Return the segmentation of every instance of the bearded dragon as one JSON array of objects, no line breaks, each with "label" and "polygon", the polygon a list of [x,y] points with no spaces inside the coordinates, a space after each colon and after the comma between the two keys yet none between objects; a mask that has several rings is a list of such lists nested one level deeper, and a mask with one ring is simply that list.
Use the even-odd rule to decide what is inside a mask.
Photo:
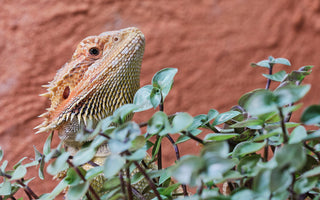
[{"label": "bearded dragon", "polygon": [[[78,132],[88,125],[94,126],[102,119],[110,115],[119,107],[124,104],[131,103],[136,92],[139,88],[140,82],[140,70],[145,44],[145,39],[143,33],[137,28],[132,27],[116,31],[104,32],[97,36],[90,36],[81,41],[77,47],[70,61],[65,64],[57,73],[53,80],[46,86],[48,91],[40,96],[48,97],[51,101],[51,105],[47,112],[41,115],[45,119],[43,123],[36,127],[38,132],[57,131],[67,150],[72,156],[78,151],[82,144],[76,141],[75,138]],[[105,157],[109,154],[105,147],[97,151],[101,154],[95,157]],[[93,161],[100,165],[103,165],[103,160],[96,159]]]}]

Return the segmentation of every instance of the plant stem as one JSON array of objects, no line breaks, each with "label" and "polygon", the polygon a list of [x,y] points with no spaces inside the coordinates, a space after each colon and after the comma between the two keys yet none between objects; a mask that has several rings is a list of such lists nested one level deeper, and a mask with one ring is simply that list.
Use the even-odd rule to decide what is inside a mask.
[{"label": "plant stem", "polygon": [[[33,197],[33,198],[38,199],[40,198],[33,192],[33,191],[30,187],[24,184],[22,180],[16,180],[16,184],[17,183],[23,187],[25,192]],[[12,177],[12,176],[3,172],[1,172],[1,175],[9,179],[13,178]]]},{"label": "plant stem", "polygon": [[[180,155],[178,146],[170,135],[166,135],[167,139],[170,141],[174,148],[176,155],[176,159],[179,160],[180,160]],[[188,196],[187,188],[186,185],[182,184],[181,186],[182,186],[184,196]]]},{"label": "plant stem", "polygon": [[[129,200],[133,200],[133,197],[131,183],[130,174],[129,167],[126,167],[126,171],[127,183],[127,188]],[[128,160],[127,163],[128,165]]]},{"label": "plant stem", "polygon": [[[157,160],[158,170],[162,169],[162,152],[161,141],[160,141],[158,154],[157,155]],[[164,107],[162,93],[161,95],[161,100],[159,105],[159,109],[162,113],[164,111]],[[160,136],[157,136],[157,140],[161,139],[160,138]]]},{"label": "plant stem", "polygon": [[161,200],[162,200],[162,199],[159,192],[158,191],[154,183],[150,178],[143,168],[141,167],[137,161],[133,161],[133,162],[138,169],[143,175],[148,182],[151,188],[155,194],[158,199]]},{"label": "plant stem", "polygon": [[285,121],[282,109],[282,107],[278,107],[279,113],[281,120],[281,126],[283,135],[284,143],[285,144],[289,143],[288,142],[288,138],[287,131],[285,125]]},{"label": "plant stem", "polygon": [[[267,81],[266,90],[269,90],[271,82],[271,79],[268,79]],[[270,64],[269,73],[269,75],[272,75],[273,68],[273,64]]]},{"label": "plant stem", "polygon": [[269,141],[267,138],[266,142],[266,146],[264,148],[264,162],[267,162],[268,160],[269,145],[269,143],[268,145]]},{"label": "plant stem", "polygon": [[[161,144],[160,144],[159,143],[159,148],[157,156],[157,160],[158,170],[162,169],[162,149]],[[159,136],[157,136],[157,140],[159,140],[162,138]],[[160,142],[161,143],[161,140]]]},{"label": "plant stem", "polygon": [[[67,162],[70,167],[72,167],[83,181],[86,182],[86,179],[85,178],[79,169],[73,165],[73,164],[70,160],[69,158],[67,161]],[[100,198],[92,187],[93,186],[89,185],[89,188],[88,188],[91,193],[95,198],[95,199],[100,200]],[[87,195],[86,193],[87,198],[90,199],[91,199],[90,195]]]},{"label": "plant stem", "polygon": [[304,145],[306,148],[316,155],[319,161],[320,161],[320,155],[317,151],[316,153],[316,150],[305,142]]},{"label": "plant stem", "polygon": [[[125,186],[125,182],[123,178],[123,172],[121,169],[119,173],[119,178],[120,180],[122,193],[126,196],[124,197],[128,196],[126,194]],[[126,197],[125,199],[127,199]]]},{"label": "plant stem", "polygon": [[191,134],[190,132],[186,131],[182,131],[181,133],[185,135],[198,142],[204,145],[205,143],[203,140]]}]

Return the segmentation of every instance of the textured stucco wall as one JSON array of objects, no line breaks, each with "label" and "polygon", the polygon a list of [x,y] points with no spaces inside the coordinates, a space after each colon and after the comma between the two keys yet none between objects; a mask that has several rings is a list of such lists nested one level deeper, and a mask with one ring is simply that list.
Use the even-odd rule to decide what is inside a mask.
[{"label": "textured stucco wall", "polygon": [[[138,27],[144,32],[146,39],[146,50],[142,66],[141,85],[149,84],[154,73],[164,67],[175,67],[179,69],[173,89],[165,103],[165,110],[168,114],[180,111],[186,111],[194,115],[205,113],[211,108],[224,112],[237,103],[237,99],[244,93],[258,87],[263,88],[266,81],[260,74],[268,72],[262,69],[250,68],[249,64],[266,58],[270,55],[287,58],[293,63],[292,70],[310,64],[317,66],[305,82],[313,84],[312,88],[304,102],[304,106],[319,103],[320,98],[318,81],[320,61],[320,0],[314,0],[235,0],[231,1],[215,0],[177,0],[173,1],[111,0],[104,1],[100,0],[74,1],[76,0],[54,1],[44,0],[4,1],[0,5],[0,145],[5,151],[5,158],[14,162],[25,156],[33,156],[33,144],[40,149],[47,134],[35,135],[33,128],[43,120],[36,117],[43,112],[49,101],[37,95],[45,91],[41,86],[51,80],[56,72],[71,56],[78,42],[86,36],[98,34],[102,32],[132,26]],[[189,146],[182,146],[182,153],[196,152],[195,143],[189,143]],[[140,122],[150,116],[151,112],[135,116],[136,120]],[[47,191],[53,184],[43,184],[37,190]],[[173,162],[170,154],[165,154],[165,163]],[[279,65],[278,70],[288,68]],[[166,148],[166,153],[171,152],[171,148]],[[33,184],[40,183],[36,179]]]}]

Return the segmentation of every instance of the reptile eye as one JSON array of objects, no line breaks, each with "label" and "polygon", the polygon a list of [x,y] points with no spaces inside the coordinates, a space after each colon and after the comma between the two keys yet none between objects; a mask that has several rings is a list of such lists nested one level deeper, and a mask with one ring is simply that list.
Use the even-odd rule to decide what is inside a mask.
[{"label": "reptile eye", "polygon": [[63,99],[67,99],[70,93],[70,89],[68,85],[64,90],[63,95]]},{"label": "reptile eye", "polygon": [[94,56],[98,56],[100,53],[100,51],[97,47],[93,47],[89,49],[89,53]]}]

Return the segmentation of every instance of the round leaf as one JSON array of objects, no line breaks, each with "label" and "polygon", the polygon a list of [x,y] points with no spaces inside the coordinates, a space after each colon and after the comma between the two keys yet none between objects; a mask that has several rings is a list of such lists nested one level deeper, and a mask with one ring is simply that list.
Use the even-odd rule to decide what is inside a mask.
[{"label": "round leaf", "polygon": [[172,124],[172,128],[171,132],[173,133],[177,133],[187,129],[193,122],[193,117],[187,113],[185,113],[179,112],[173,119]]},{"label": "round leaf", "polygon": [[147,85],[139,89],[136,93],[134,97],[133,104],[137,105],[139,108],[136,109],[135,112],[140,112],[146,110],[147,110],[153,107],[153,106],[150,99],[151,92],[153,88],[153,86],[151,85]]},{"label": "round leaf", "polygon": [[233,157],[237,157],[247,155],[245,154],[253,153],[258,151],[264,147],[266,143],[265,141],[260,143],[253,142],[249,141],[245,141],[245,142],[240,143],[234,148],[233,153]]},{"label": "round leaf", "polygon": [[88,162],[93,158],[96,153],[96,150],[92,148],[88,147],[87,148],[83,148],[78,151],[73,158],[73,161],[72,161],[75,166],[78,166],[84,164]]},{"label": "round leaf", "polygon": [[14,171],[12,175],[11,180],[14,180],[22,178],[26,175],[27,171],[26,167],[23,165],[21,165],[17,167]]},{"label": "round leaf", "polygon": [[303,113],[301,117],[301,122],[302,122],[309,125],[312,124],[319,124],[320,122],[320,105],[311,105],[313,106],[309,106]]},{"label": "round leaf", "polygon": [[105,161],[104,166],[103,173],[104,171],[104,176],[107,178],[109,178],[117,174],[120,170],[125,164],[125,159],[119,155],[117,154],[113,154],[109,156],[108,156]]},{"label": "round leaf", "polygon": [[166,96],[167,96],[172,87],[173,83],[173,79],[178,70],[175,68],[165,68],[156,73],[152,79],[152,85],[155,87],[160,88],[164,100]]}]

